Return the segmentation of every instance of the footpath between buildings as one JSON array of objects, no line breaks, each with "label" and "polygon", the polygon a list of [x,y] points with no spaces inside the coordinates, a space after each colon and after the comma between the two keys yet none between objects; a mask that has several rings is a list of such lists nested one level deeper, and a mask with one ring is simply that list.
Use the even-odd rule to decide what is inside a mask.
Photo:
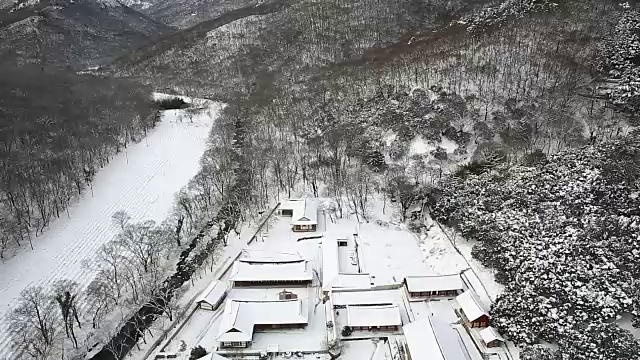
[{"label": "footpath between buildings", "polygon": [[[148,359],[158,348],[162,351],[172,342],[177,334],[180,333],[184,326],[193,315],[198,308],[194,301],[201,295],[202,291],[198,291],[188,302],[189,306],[185,307],[176,317],[173,323],[169,328],[165,330],[163,335],[158,338],[144,355],[143,359]],[[273,215],[281,203],[279,201],[265,217],[246,243],[243,241],[241,246],[236,249],[232,249],[225,259],[216,269],[211,281],[220,280],[224,277],[231,268],[236,260],[241,256],[243,248],[256,240],[257,236]]]}]

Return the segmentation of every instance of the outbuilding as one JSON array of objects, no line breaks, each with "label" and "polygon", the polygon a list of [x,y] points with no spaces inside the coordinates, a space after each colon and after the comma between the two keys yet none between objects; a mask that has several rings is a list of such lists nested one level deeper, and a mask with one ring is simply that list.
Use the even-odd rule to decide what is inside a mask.
[{"label": "outbuilding", "polygon": [[405,286],[410,298],[417,299],[417,298],[436,297],[454,297],[460,294],[464,291],[464,284],[459,274],[453,274],[449,275],[412,276],[407,276],[404,281]]},{"label": "outbuilding", "polygon": [[456,299],[460,307],[460,314],[466,326],[473,328],[483,328],[489,326],[489,314],[474,292],[470,290],[468,290],[457,296]]},{"label": "outbuilding", "polygon": [[292,217],[296,214],[300,214],[303,210],[305,205],[305,199],[289,199],[281,203],[282,204],[278,208],[277,212],[280,216],[287,217]]},{"label": "outbuilding", "polygon": [[408,358],[412,360],[469,360],[468,353],[458,334],[451,324],[435,316],[426,316],[402,327],[405,336]]},{"label": "outbuilding", "polygon": [[292,227],[292,231],[297,232],[314,232],[317,230],[318,220],[318,205],[316,199],[304,198],[304,202],[302,207],[297,207],[293,212]]},{"label": "outbuilding", "polygon": [[216,280],[211,282],[207,288],[202,292],[200,296],[196,302],[199,308],[207,310],[216,310],[220,305],[223,301],[226,296],[227,292],[227,288],[225,283]]},{"label": "outbuilding", "polygon": [[495,328],[490,326],[478,332],[482,341],[487,348],[500,347],[504,343],[504,339]]},{"label": "outbuilding", "polygon": [[383,289],[375,290],[371,289],[365,290],[339,289],[335,289],[330,292],[333,307],[336,309],[346,308],[348,306],[355,306],[359,305],[363,306],[380,305],[389,305],[400,304],[402,301],[402,293],[400,289]]}]

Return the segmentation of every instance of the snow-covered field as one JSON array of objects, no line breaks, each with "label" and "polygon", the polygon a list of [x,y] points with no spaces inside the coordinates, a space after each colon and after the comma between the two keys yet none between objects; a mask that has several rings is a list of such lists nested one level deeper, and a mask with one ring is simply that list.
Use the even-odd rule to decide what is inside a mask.
[{"label": "snow-covered field", "polygon": [[97,174],[92,185],[94,191],[87,189],[79,200],[69,208],[69,215],[55,220],[45,232],[33,240],[34,250],[25,250],[0,265],[0,359],[9,359],[11,355],[9,339],[5,332],[8,325],[3,317],[14,306],[21,291],[30,285],[46,285],[58,279],[71,279],[82,285],[88,284],[95,275],[82,267],[82,261],[91,258],[99,247],[113,238],[117,229],[112,225],[111,216],[115,211],[124,210],[135,220],[151,219],[159,222],[164,220],[172,206],[175,192],[185,185],[198,171],[200,157],[204,151],[209,132],[221,106],[215,103],[208,103],[206,111],[193,117],[193,123],[179,110],[166,111],[160,123],[146,137],[113,158],[111,162]]}]

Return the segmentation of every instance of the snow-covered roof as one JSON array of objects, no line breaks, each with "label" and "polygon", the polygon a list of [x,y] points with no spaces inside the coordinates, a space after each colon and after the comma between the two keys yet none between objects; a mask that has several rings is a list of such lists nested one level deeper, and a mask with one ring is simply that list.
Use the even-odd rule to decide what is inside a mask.
[{"label": "snow-covered roof", "polygon": [[265,282],[290,281],[312,281],[312,274],[306,261],[290,263],[250,263],[238,261],[234,264],[229,281],[261,281]]},{"label": "snow-covered roof", "polygon": [[205,302],[211,305],[215,305],[215,304],[219,303],[220,299],[225,295],[226,291],[226,284],[220,281],[214,280],[208,286],[200,295],[200,296],[196,302],[198,303]]},{"label": "snow-covered roof", "polygon": [[322,245],[322,286],[323,290],[328,290],[332,288],[342,288],[367,289],[371,287],[371,276],[367,273],[340,273],[338,260],[339,256],[337,241],[345,238],[332,238],[323,238]]},{"label": "snow-covered roof", "polygon": [[296,252],[284,252],[272,251],[264,249],[243,249],[239,261],[243,262],[252,263],[285,263],[300,262],[305,261],[300,254]]},{"label": "snow-covered roof", "polygon": [[370,274],[366,273],[339,273],[333,280],[329,285],[333,288],[342,288],[363,289],[367,289],[371,287],[371,278]]},{"label": "snow-covered roof", "polygon": [[228,358],[222,356],[217,354],[217,353],[212,352],[199,359],[200,360],[228,360]]},{"label": "snow-covered roof", "polygon": [[321,247],[322,253],[322,288],[326,290],[330,289],[332,284],[337,276],[339,271],[338,254],[337,240],[333,238],[323,238]]},{"label": "snow-covered roof", "polygon": [[234,342],[242,342],[251,341],[253,332],[254,322],[247,316],[240,316],[240,307],[242,303],[230,300],[226,302],[217,338],[217,341]]},{"label": "snow-covered roof", "polygon": [[353,291],[332,291],[331,296],[333,306],[360,305],[388,305],[399,304],[401,300],[401,293],[396,289],[387,289],[383,290],[375,290]]},{"label": "snow-covered roof", "polygon": [[317,224],[317,218],[318,204],[316,200],[309,198],[304,198],[304,206],[293,209],[293,214],[292,225],[310,225]]},{"label": "snow-covered roof", "polygon": [[299,199],[290,199],[283,201],[279,207],[280,210],[292,210],[294,214],[298,213],[302,213],[304,210],[305,199],[301,198],[297,198]]},{"label": "snow-covered roof", "polygon": [[303,305],[303,300],[297,299],[296,300],[274,301],[262,301],[256,302],[231,300],[227,301],[216,340],[220,342],[236,342],[252,341],[253,329],[255,325],[296,324],[307,324],[308,320]]},{"label": "snow-covered roof", "polygon": [[398,326],[402,325],[399,308],[398,305],[383,305],[381,306],[347,306],[347,325],[354,327],[377,326]]},{"label": "snow-covered roof", "polygon": [[503,342],[504,342],[504,339],[495,328],[491,327],[488,327],[478,332],[480,333],[479,334],[484,343],[487,344],[493,341],[497,340]]},{"label": "snow-covered roof", "polygon": [[408,292],[446,291],[449,290],[463,290],[464,288],[462,280],[459,274],[452,274],[450,275],[442,275],[420,276],[408,276],[405,278],[407,286]]},{"label": "snow-covered roof", "polygon": [[466,316],[469,321],[474,321],[478,319],[484,315],[488,316],[488,311],[481,304],[479,300],[475,294],[470,290],[468,290],[463,293],[457,296],[456,299],[462,310]]},{"label": "snow-covered roof", "polygon": [[403,326],[403,330],[410,355],[412,360],[468,360],[469,358],[466,352],[459,336],[450,324],[436,317],[429,316],[425,316],[414,322]]}]

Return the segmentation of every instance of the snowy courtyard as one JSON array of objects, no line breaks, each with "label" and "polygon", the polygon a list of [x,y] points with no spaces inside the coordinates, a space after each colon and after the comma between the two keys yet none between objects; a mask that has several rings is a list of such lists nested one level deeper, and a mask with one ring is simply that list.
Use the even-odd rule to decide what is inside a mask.
[{"label": "snowy courtyard", "polygon": [[[167,354],[179,354],[198,346],[231,358],[241,354],[247,358],[258,358],[260,353],[267,351],[277,358],[296,358],[297,354],[304,357],[325,356],[331,348],[334,336],[338,339],[342,359],[397,359],[405,348],[404,325],[433,318],[447,325],[449,340],[443,340],[440,329],[432,330],[439,341],[452,341],[465,355],[466,360],[480,359],[479,345],[481,341],[478,330],[467,329],[460,317],[460,306],[455,295],[438,297],[414,298],[406,290],[405,278],[435,277],[442,280],[457,276],[465,290],[475,292],[483,307],[488,307],[499,288],[482,283],[486,279],[492,281],[491,273],[479,267],[475,269],[483,274],[479,277],[469,268],[464,251],[458,252],[444,230],[427,218],[427,223],[432,223],[421,236],[410,232],[405,225],[392,222],[395,207],[389,205],[386,214],[374,212],[370,218],[388,222],[391,227],[377,221],[361,222],[354,216],[340,219],[319,209],[317,231],[301,233],[292,230],[293,220],[277,211],[253,242],[245,247],[235,263],[252,263],[266,273],[277,267],[290,269],[288,273],[259,274],[260,281],[267,279],[270,285],[248,285],[251,265],[236,264],[219,278],[209,280],[227,284],[225,303],[213,310],[195,309],[158,351]],[[222,346],[221,337],[230,326],[227,313],[234,302],[253,304],[283,302],[284,293],[301,302],[305,325],[297,328],[275,326],[251,328],[248,343],[241,347]],[[296,279],[294,262],[306,262],[314,274],[308,285],[285,285],[273,279]],[[275,318],[288,316],[284,314],[272,314]],[[485,287],[490,288],[491,296],[484,292]],[[241,317],[243,304],[236,317]],[[502,353],[499,348],[490,352]],[[240,277],[237,271],[246,272]],[[344,328],[353,328],[345,333]],[[324,198],[324,204],[331,202]],[[235,283],[241,278],[242,284]]]}]

